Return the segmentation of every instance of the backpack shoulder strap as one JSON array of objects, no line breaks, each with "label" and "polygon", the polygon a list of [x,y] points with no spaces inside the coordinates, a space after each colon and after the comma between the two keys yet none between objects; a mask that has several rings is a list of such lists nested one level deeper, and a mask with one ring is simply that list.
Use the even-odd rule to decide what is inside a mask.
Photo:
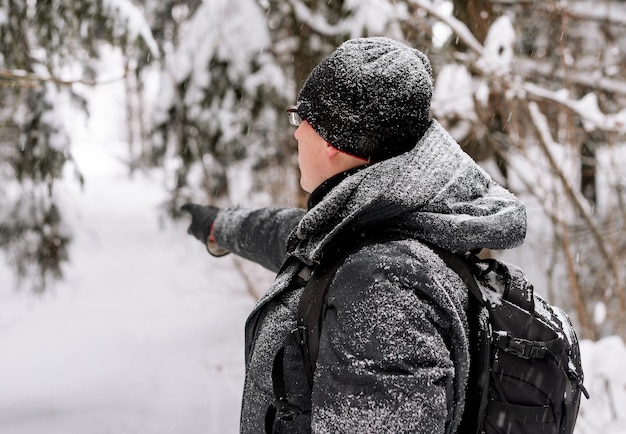
[{"label": "backpack shoulder strap", "polygon": [[313,374],[318,355],[320,334],[326,303],[326,295],[330,283],[337,271],[351,254],[368,245],[401,238],[393,234],[377,234],[373,235],[360,233],[331,249],[327,253],[322,259],[320,265],[316,267],[305,286],[299,302],[297,313],[297,339],[301,350],[306,373],[309,381],[309,386],[312,386]]},{"label": "backpack shoulder strap", "polygon": [[474,373],[473,381],[467,383],[466,396],[473,398],[467,399],[458,432],[473,434],[483,433],[483,419],[488,407],[488,394],[491,357],[490,345],[491,339],[487,316],[488,306],[474,276],[476,256],[471,255],[465,259],[460,256],[440,247],[428,244],[435,253],[443,260],[445,264],[461,278],[469,291],[469,295],[467,316],[469,328],[468,338],[470,355],[470,373]]},{"label": "backpack shoulder strap", "polygon": [[480,290],[471,269],[469,264],[458,255],[450,251],[435,245],[428,243],[424,243],[427,245],[444,261],[446,265],[456,273],[461,278],[473,297],[482,304],[484,304],[484,299],[481,290]]},{"label": "backpack shoulder strap", "polygon": [[320,264],[312,270],[305,266],[298,275],[306,282],[299,302],[296,314],[296,328],[287,335],[283,345],[278,351],[273,359],[271,376],[274,400],[267,409],[265,419],[265,433],[272,433],[275,420],[283,419],[291,419],[302,410],[293,406],[288,402],[286,393],[284,369],[284,360],[285,346],[296,345],[301,352],[302,362],[308,380],[309,390],[312,390],[314,368],[316,363],[319,349],[320,328],[325,308],[326,293],[330,282],[339,268],[350,255],[364,246],[381,240],[381,237],[367,237],[361,233],[350,238],[351,242],[335,243],[333,247],[327,250]]}]

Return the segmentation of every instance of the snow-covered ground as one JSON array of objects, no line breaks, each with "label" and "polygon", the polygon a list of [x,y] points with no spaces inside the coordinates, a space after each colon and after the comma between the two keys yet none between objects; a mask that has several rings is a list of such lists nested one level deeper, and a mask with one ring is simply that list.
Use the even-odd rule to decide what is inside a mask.
[{"label": "snow-covered ground", "polygon": [[[122,161],[126,150],[111,125],[96,111],[90,129],[79,132],[73,153],[87,181],[83,190],[70,177],[58,187],[74,236],[66,279],[41,298],[24,291],[14,291],[10,270],[0,260],[0,434],[184,434],[237,432],[243,373],[243,325],[254,303],[232,258],[211,258],[199,243],[186,234],[186,226],[162,220],[156,207],[166,197],[158,176],[138,173],[130,178]],[[626,433],[626,348],[619,338],[608,338],[596,343],[586,341],[581,344],[587,385],[593,399],[582,404],[578,434]],[[245,267],[261,290],[271,281],[272,275],[254,267]]]},{"label": "snow-covered ground", "polygon": [[[127,153],[126,145],[119,141],[115,115],[123,111],[114,99],[100,99],[86,130],[78,117],[73,154],[86,180],[82,191],[68,169],[67,179],[58,186],[58,194],[73,233],[70,263],[65,269],[65,279],[41,297],[16,289],[4,257],[0,257],[0,434],[23,434],[226,433],[237,432],[243,374],[243,325],[255,300],[247,293],[240,273],[233,266],[233,258],[212,258],[198,242],[186,234],[186,223],[175,224],[161,217],[158,207],[166,195],[158,175],[137,174],[130,179],[123,161]],[[263,287],[271,281],[272,276],[255,266],[248,270]],[[116,89],[101,89],[101,95],[116,94]]]},{"label": "snow-covered ground", "polygon": [[130,180],[122,163],[116,158],[124,148],[100,143],[85,143],[76,148],[76,157],[87,179],[84,192],[73,181],[63,185],[74,234],[70,265],[66,270],[66,279],[41,298],[22,291],[16,293],[4,262],[0,274],[0,434],[131,433],[224,433],[237,431],[243,372],[243,323],[254,301],[245,291],[241,276],[232,268],[232,258],[215,259],[209,256],[199,243],[186,234],[184,226],[160,221],[156,207],[165,195],[157,182],[138,175]]}]

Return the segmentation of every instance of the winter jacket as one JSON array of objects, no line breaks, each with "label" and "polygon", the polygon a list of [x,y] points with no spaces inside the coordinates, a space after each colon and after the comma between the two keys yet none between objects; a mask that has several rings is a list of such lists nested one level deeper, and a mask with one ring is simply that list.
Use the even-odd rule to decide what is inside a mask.
[{"label": "winter jacket", "polygon": [[442,433],[456,431],[464,406],[469,363],[467,328],[467,289],[459,278],[425,242],[459,253],[477,248],[505,249],[521,245],[526,232],[525,206],[478,167],[435,120],[412,151],[372,165],[345,178],[309,210],[274,208],[252,210],[233,208],[220,211],[213,231],[220,246],[279,273],[273,284],[257,304],[246,323],[246,374],[241,413],[241,433],[263,433],[266,409],[274,398],[271,377],[272,361],[288,332],[294,328],[295,313],[302,287],[298,274],[304,264],[312,267],[321,262],[327,249],[349,231],[385,230],[405,234],[406,238],[367,245],[349,256],[330,283],[327,294],[328,309],[324,317],[312,392],[309,388],[297,348],[285,349],[285,378],[288,400],[302,410],[298,417],[275,425],[276,432],[356,433],[383,432]]}]

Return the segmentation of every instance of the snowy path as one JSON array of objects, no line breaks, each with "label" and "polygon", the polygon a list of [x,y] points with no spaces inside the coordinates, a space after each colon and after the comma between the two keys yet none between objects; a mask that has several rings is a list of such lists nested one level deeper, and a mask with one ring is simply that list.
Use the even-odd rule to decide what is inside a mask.
[{"label": "snowy path", "polygon": [[0,265],[0,434],[173,433],[237,433],[243,371],[243,325],[254,300],[244,292],[240,277],[233,272],[231,258],[215,259],[206,254],[201,245],[187,235],[183,226],[159,225],[156,207],[163,196],[162,187],[138,174],[130,182],[122,163],[115,159],[115,148],[101,145],[81,145],[74,152],[87,179],[82,193],[74,181],[69,181],[62,186],[75,236],[71,251],[71,265],[66,270],[66,279],[49,294],[41,298],[13,290],[9,273],[4,263]]}]

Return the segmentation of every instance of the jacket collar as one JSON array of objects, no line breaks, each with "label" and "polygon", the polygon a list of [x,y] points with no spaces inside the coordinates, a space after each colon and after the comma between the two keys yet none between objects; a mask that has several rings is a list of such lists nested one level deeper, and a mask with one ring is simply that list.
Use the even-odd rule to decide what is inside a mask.
[{"label": "jacket collar", "polygon": [[494,182],[459,146],[437,122],[433,121],[428,131],[409,152],[368,166],[348,175],[334,177],[316,193],[309,209],[289,238],[288,251],[309,265],[318,262],[325,249],[337,236],[355,228],[380,227],[410,233],[415,237],[455,252],[473,250],[477,248],[506,249],[520,245],[523,241],[526,229],[526,214],[524,205],[509,192]]},{"label": "jacket collar", "polygon": [[339,173],[331,177],[326,180],[315,189],[311,194],[308,200],[307,207],[308,210],[312,209],[315,206],[322,201],[327,194],[335,187],[339,184],[346,178],[364,169],[370,165],[365,164]]}]

